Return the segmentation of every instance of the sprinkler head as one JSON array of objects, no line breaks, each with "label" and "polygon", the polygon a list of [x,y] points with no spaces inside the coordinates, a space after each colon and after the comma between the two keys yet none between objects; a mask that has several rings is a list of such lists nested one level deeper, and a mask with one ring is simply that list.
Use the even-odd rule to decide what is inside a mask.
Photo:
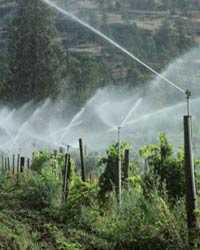
[{"label": "sprinkler head", "polygon": [[185,93],[188,100],[190,98],[192,94],[190,90],[187,89]]},{"label": "sprinkler head", "polygon": [[187,102],[187,113],[189,117],[190,114],[190,98],[192,94],[190,90],[187,89],[185,93],[186,94]]}]

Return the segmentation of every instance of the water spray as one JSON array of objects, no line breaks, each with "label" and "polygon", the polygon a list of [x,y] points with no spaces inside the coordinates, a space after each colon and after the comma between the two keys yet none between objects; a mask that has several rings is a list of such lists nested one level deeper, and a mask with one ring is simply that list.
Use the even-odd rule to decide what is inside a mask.
[{"label": "water spray", "polygon": [[130,118],[132,115],[136,110],[141,103],[143,99],[144,98],[139,98],[132,108],[130,110],[127,115],[121,123],[120,127],[122,128],[123,127],[127,124],[127,122]]},{"label": "water spray", "polygon": [[163,80],[171,86],[175,88],[180,92],[184,94],[185,94],[185,90],[178,86],[163,75],[159,73],[155,70],[140,59],[123,47],[106,35],[92,26],[82,20],[71,13],[61,8],[54,3],[48,0],[40,0],[42,1],[51,7],[55,9],[59,12],[67,16],[73,20],[94,33],[118,49],[122,52],[127,55],[135,61],[142,65],[151,72],[158,77]]},{"label": "water spray", "polygon": [[187,102],[187,112],[189,115],[190,111],[190,102],[191,92],[188,90],[185,91],[184,89],[178,86],[163,75],[159,73],[140,59],[123,47],[106,35],[92,26],[82,20],[71,13],[61,8],[54,3],[48,0],[40,0],[42,1],[51,7],[55,9],[59,12],[67,16],[73,20],[94,33],[115,47],[138,63],[143,66],[151,72],[158,77],[163,80],[171,86],[173,87],[183,94],[186,94]]}]

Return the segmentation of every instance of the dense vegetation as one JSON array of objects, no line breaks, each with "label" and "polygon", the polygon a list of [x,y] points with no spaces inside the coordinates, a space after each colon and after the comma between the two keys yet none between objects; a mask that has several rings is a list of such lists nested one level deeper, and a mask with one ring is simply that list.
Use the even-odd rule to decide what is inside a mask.
[{"label": "dense vegetation", "polygon": [[16,103],[20,101],[24,103],[33,98],[41,100],[41,98],[49,97],[58,93],[58,84],[62,78],[60,78],[62,71],[62,57],[64,56],[57,42],[53,42],[56,38],[56,32],[54,28],[53,19],[49,9],[39,1],[22,1],[18,1],[18,6],[16,15],[10,25],[8,50],[9,52],[9,72],[7,85],[8,101]]},{"label": "dense vegetation", "polygon": [[[141,158],[145,159],[145,168],[138,157],[131,159],[128,179],[123,181],[122,203],[119,209],[115,195],[115,183],[112,173],[116,172],[117,145],[112,145],[107,151],[106,155],[98,160],[98,166],[102,171],[98,181],[98,174],[86,182],[82,182],[78,174],[79,170],[72,158],[68,175],[68,188],[63,201],[63,180],[62,176],[65,156],[61,153],[57,155],[46,152],[35,153],[32,164],[31,169],[27,169],[22,173],[13,175],[10,171],[1,171],[0,198],[0,205],[1,209],[0,216],[1,221],[0,232],[0,243],[1,249],[38,249],[95,250],[122,250],[135,249],[180,250],[187,249],[187,239],[186,218],[184,201],[183,155],[182,150],[176,156],[173,152],[172,147],[168,142],[165,135],[161,135],[158,144],[145,146],[140,151]],[[125,149],[130,147],[124,143],[121,148],[122,157]],[[198,173],[199,168],[197,163],[196,170],[198,183],[199,179]],[[108,159],[112,159],[112,164],[108,163]],[[198,242],[196,242],[198,250]]]}]

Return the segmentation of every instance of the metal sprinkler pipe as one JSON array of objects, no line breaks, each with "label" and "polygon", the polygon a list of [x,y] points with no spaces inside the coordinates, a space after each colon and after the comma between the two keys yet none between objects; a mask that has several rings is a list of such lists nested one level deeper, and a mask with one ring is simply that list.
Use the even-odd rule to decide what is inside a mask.
[{"label": "metal sprinkler pipe", "polygon": [[187,115],[190,116],[190,98],[192,95],[191,91],[187,89],[185,93],[186,94],[187,106]]},{"label": "metal sprinkler pipe", "polygon": [[195,243],[196,237],[196,233],[198,229],[199,225],[198,224],[198,220],[195,212],[198,206],[197,201],[197,194],[195,182],[195,176],[194,163],[192,145],[192,117],[190,114],[190,102],[191,92],[190,90],[186,90],[185,95],[186,93],[187,105],[187,114],[184,118],[184,163],[185,175],[185,179],[186,191],[185,189],[186,205],[187,222],[188,230],[188,242],[190,246],[190,250],[191,248],[192,250]]},{"label": "metal sprinkler pipe", "polygon": [[117,176],[117,198],[119,206],[121,205],[121,191],[122,193],[121,186],[122,186],[121,183],[121,174],[122,176],[121,171],[122,171],[121,166],[121,155],[120,151],[121,143],[121,128],[119,125],[118,130],[118,167],[117,171],[118,169],[117,173],[118,171]]}]

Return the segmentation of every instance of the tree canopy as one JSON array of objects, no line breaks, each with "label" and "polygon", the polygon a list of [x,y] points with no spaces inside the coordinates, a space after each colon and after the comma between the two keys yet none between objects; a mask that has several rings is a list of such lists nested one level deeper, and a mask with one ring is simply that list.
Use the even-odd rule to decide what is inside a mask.
[{"label": "tree canopy", "polygon": [[57,34],[54,23],[54,17],[52,11],[45,5],[38,0],[17,0],[17,7],[15,16],[10,25],[8,50],[9,52],[9,73],[7,87],[9,89],[7,99],[15,103],[24,103],[31,100],[40,100],[50,96],[54,97],[58,91],[59,87],[58,83],[61,77],[61,72],[62,68],[61,64],[63,53],[62,48],[56,38],[56,34]]}]

